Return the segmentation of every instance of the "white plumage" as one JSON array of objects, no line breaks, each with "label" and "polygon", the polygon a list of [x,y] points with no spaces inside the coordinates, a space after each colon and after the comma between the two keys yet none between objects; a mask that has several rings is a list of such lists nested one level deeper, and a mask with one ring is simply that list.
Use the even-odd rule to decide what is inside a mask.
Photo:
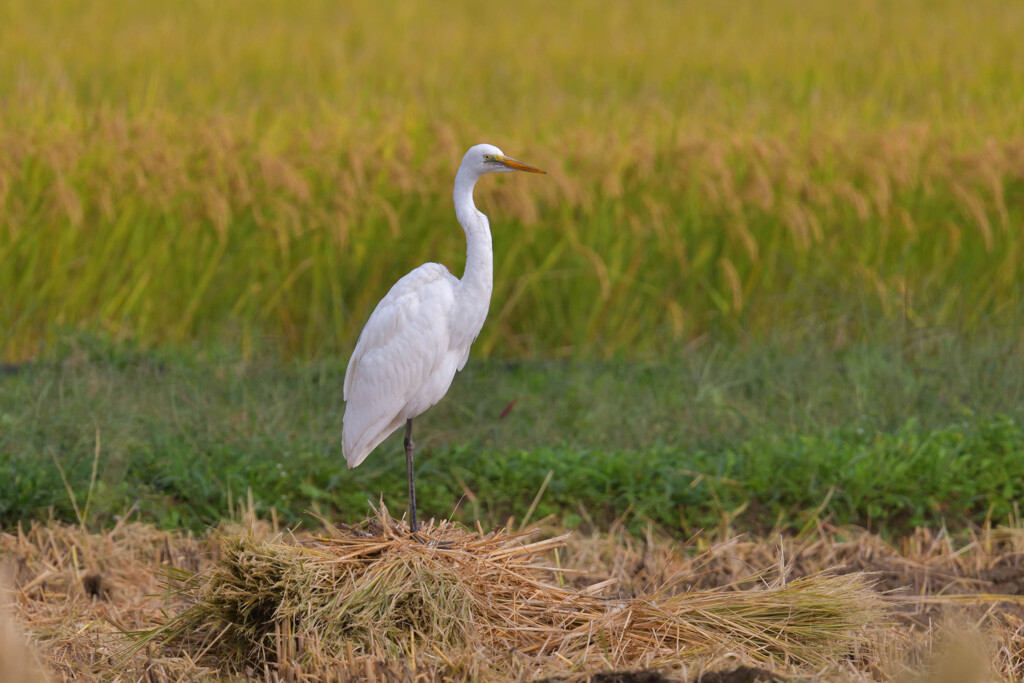
[{"label": "white plumage", "polygon": [[343,426],[343,449],[350,468],[359,465],[380,442],[411,418],[421,414],[444,396],[453,378],[463,350],[454,346],[448,320],[456,304],[459,281],[440,264],[430,263],[421,266],[399,280],[375,309],[361,335],[347,369],[343,395],[347,403]]},{"label": "white plumage", "polygon": [[496,146],[483,144],[468,149],[456,175],[453,196],[457,219],[465,231],[467,242],[466,268],[462,279],[455,278],[442,264],[426,263],[401,278],[375,308],[361,334],[346,371],[344,387],[343,452],[350,468],[357,466],[388,436],[406,423],[406,450],[409,481],[411,530],[416,532],[411,421],[444,397],[457,371],[466,365],[471,345],[482,328],[488,309],[493,283],[493,253],[488,218],[475,207],[472,195],[477,180],[486,173],[520,170],[538,173],[544,172],[504,155]]}]

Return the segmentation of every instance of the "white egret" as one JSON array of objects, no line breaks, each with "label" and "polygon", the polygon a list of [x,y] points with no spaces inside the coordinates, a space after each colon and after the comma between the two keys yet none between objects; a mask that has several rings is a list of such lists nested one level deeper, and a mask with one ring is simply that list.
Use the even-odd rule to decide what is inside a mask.
[{"label": "white egret", "polygon": [[442,264],[425,263],[401,278],[378,304],[363,329],[349,363],[344,384],[343,452],[350,468],[356,467],[387,437],[405,423],[405,447],[408,481],[410,529],[414,535],[417,531],[413,457],[412,420],[443,399],[457,371],[465,367],[471,346],[485,322],[493,286],[493,251],[488,219],[473,203],[473,189],[478,179],[486,173],[521,171],[540,173],[544,171],[508,157],[493,145],[479,144],[468,149],[456,174],[453,194],[456,216],[466,235],[467,255],[464,276],[458,280]]}]

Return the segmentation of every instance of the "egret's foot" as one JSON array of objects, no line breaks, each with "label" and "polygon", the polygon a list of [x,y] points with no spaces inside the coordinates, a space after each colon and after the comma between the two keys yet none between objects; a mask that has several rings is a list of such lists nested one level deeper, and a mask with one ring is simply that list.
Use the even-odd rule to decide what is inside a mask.
[{"label": "egret's foot", "polygon": [[449,549],[453,547],[453,543],[451,541],[431,540],[425,539],[417,533],[413,533],[409,536],[421,545],[433,548],[445,549]]}]

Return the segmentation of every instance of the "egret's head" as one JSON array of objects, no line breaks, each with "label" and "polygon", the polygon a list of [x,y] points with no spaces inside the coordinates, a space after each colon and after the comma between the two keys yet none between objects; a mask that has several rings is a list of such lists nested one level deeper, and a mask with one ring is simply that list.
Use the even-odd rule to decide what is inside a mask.
[{"label": "egret's head", "polygon": [[486,173],[521,171],[536,173],[546,173],[544,171],[507,156],[496,146],[488,144],[478,144],[468,150],[462,161],[462,167],[473,171],[479,175]]}]

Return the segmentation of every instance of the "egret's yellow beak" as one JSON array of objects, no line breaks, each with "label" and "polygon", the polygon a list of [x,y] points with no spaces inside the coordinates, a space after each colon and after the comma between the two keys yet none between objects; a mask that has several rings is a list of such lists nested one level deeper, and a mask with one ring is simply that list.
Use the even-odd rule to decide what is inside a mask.
[{"label": "egret's yellow beak", "polygon": [[494,159],[499,163],[509,168],[516,170],[542,174],[546,174],[547,172],[507,156],[501,156]]}]

